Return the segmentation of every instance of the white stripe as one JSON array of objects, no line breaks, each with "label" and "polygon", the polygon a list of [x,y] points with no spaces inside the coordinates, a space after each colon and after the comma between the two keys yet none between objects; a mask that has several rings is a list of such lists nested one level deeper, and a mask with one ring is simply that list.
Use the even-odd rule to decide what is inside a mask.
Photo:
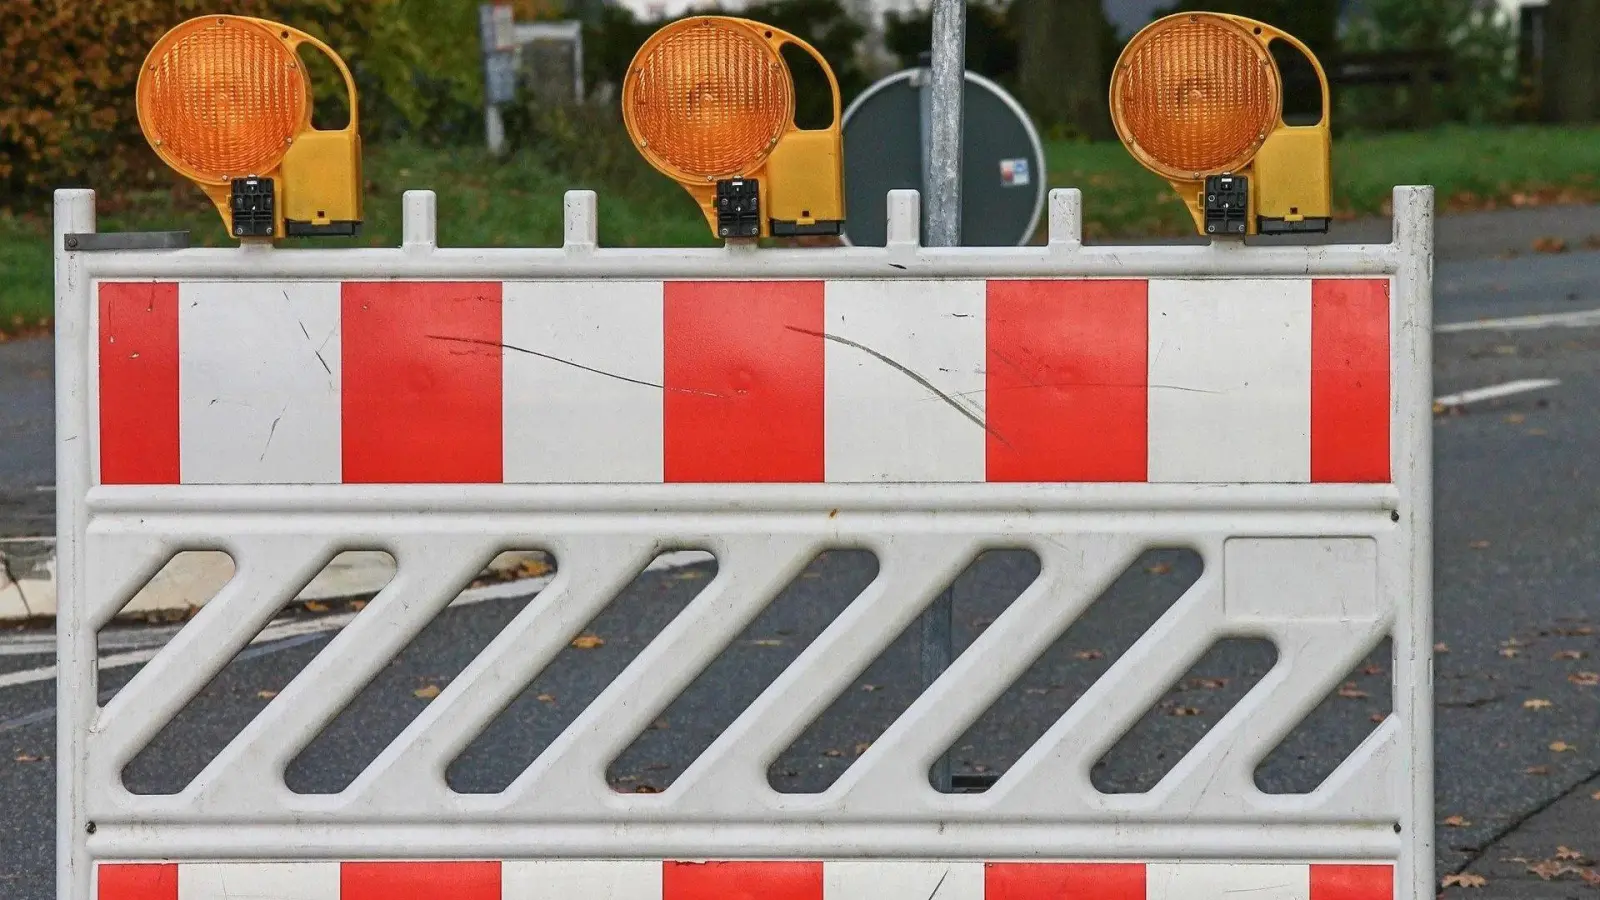
[{"label": "white stripe", "polygon": [[1558,386],[1561,382],[1556,379],[1525,379],[1441,396],[1435,399],[1436,404],[1447,407],[1463,405]]},{"label": "white stripe", "polygon": [[662,482],[663,478],[663,290],[661,282],[585,281],[581,282],[508,282],[504,284],[503,331],[504,354],[504,480],[514,483]]},{"label": "white stripe", "polygon": [[1151,863],[1146,866],[1146,900],[1239,900],[1244,897],[1254,900],[1310,900],[1310,866],[1302,864]]},{"label": "white stripe", "polygon": [[985,891],[984,864],[979,862],[871,861],[829,861],[824,864],[824,900],[898,900],[904,898],[919,900],[983,900]]},{"label": "white stripe", "polygon": [[340,900],[340,862],[225,862],[221,863],[184,863],[179,866],[177,900]]},{"label": "white stripe", "polygon": [[662,900],[662,862],[641,860],[535,860],[531,861],[506,861],[502,868],[502,900],[645,900]]},{"label": "white stripe", "polygon": [[1310,471],[1311,284],[1305,280],[1152,280],[1149,284],[1149,480],[1153,482],[1308,482]]},{"label": "white stripe", "polygon": [[1502,331],[1533,330],[1547,328],[1571,328],[1600,326],[1600,309],[1560,313],[1542,314],[1441,324],[1435,325],[1435,333],[1453,333],[1488,330]]},{"label": "white stripe", "polygon": [[186,282],[179,285],[180,454],[182,482],[193,484],[339,483],[342,469],[340,284],[327,282]]},{"label": "white stripe", "polygon": [[987,439],[984,424],[986,285],[981,281],[840,281],[826,284],[825,353],[826,426],[826,479],[831,482],[984,482]]}]

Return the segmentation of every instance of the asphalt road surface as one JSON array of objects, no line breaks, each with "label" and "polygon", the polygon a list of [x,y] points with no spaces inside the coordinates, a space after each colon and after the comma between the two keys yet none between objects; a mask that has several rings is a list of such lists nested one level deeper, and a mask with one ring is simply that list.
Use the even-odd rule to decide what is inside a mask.
[{"label": "asphalt road surface", "polygon": [[[1436,414],[1437,802],[1440,873],[1502,865],[1506,874],[1472,897],[1588,896],[1577,875],[1520,879],[1512,855],[1553,856],[1559,844],[1600,856],[1600,802],[1587,799],[1600,768],[1600,687],[1589,683],[1600,662],[1600,375],[1600,326],[1568,314],[1600,309],[1600,252],[1441,262],[1435,322],[1455,326],[1490,318],[1556,315],[1530,328],[1470,327],[1436,337],[1436,395],[1534,379],[1560,382]],[[664,788],[874,576],[875,562],[865,553],[837,551],[818,558],[609,769],[608,777],[620,791]],[[449,769],[448,778],[459,791],[495,791],[510,782],[714,575],[714,563],[701,561],[644,573],[585,630],[604,643],[567,649]],[[957,773],[1001,773],[1195,580],[1200,563],[1188,550],[1156,547],[1139,560],[952,749]],[[338,791],[524,606],[523,595],[457,607],[442,613],[288,769],[289,786],[305,792]],[[54,896],[54,682],[41,678],[0,688],[0,898],[38,900]],[[127,768],[124,778],[135,791],[177,791],[325,646],[329,631],[256,645],[236,660]],[[1240,640],[1213,648],[1094,770],[1096,786],[1109,791],[1147,790],[1272,666],[1271,645]],[[773,766],[768,777],[779,790],[815,791],[834,780],[917,694],[917,636],[913,625]],[[1257,773],[1264,790],[1307,790],[1334,768],[1389,707],[1387,646],[1378,648]],[[964,647],[1034,578],[1038,563],[1025,551],[999,551],[981,558],[955,583],[957,647]],[[0,682],[51,663],[47,633],[19,630],[0,637]],[[107,653],[160,644],[173,629],[145,625],[103,636]],[[47,352],[0,347],[0,365],[45,366]],[[138,669],[127,665],[103,673],[100,687],[111,693]],[[31,422],[38,412],[20,401],[0,414]],[[13,472],[0,470],[17,493],[26,487]]]}]

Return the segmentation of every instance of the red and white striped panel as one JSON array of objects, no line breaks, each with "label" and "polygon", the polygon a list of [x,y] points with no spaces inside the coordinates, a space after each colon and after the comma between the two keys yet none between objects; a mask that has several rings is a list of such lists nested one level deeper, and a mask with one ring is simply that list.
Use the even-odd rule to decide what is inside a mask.
[{"label": "red and white striped panel", "polygon": [[1387,482],[1390,475],[1390,285],[1383,279],[718,281],[101,283],[99,290],[100,478],[106,484],[832,482]]},{"label": "red and white striped panel", "polygon": [[1252,900],[1393,900],[1393,867],[1388,864],[1122,863],[929,862],[917,861],[757,861],[695,862],[632,860],[544,860],[536,861],[167,863],[163,864],[99,864],[97,900],[221,900],[266,896],[278,900],[1229,900],[1245,894]]}]

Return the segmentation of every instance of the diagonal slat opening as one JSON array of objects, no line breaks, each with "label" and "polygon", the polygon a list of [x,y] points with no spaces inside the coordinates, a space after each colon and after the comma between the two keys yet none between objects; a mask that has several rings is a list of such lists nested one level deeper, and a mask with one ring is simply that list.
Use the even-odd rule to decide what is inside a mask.
[{"label": "diagonal slat opening", "polygon": [[680,550],[661,554],[644,567],[580,632],[446,767],[446,782],[452,791],[469,794],[502,792],[538,758],[616,678],[717,576],[718,562],[708,552]]},{"label": "diagonal slat opening", "polygon": [[1217,640],[1113,746],[1091,768],[1091,782],[1098,791],[1108,794],[1144,793],[1153,789],[1205,737],[1207,733],[1265,677],[1277,662],[1277,649],[1266,639],[1229,637]]},{"label": "diagonal slat opening", "polygon": [[[1075,704],[1106,670],[1195,584],[1204,570],[1199,554],[1186,548],[1160,548],[1143,551],[1055,640],[949,749],[956,793],[984,793]],[[941,788],[930,772],[930,785]]]},{"label": "diagonal slat opening", "polygon": [[647,730],[641,732],[607,769],[607,781],[621,792],[654,793],[669,787],[878,575],[878,562],[872,552],[839,548],[818,554],[721,654],[717,656]]},{"label": "diagonal slat opening", "polygon": [[[786,793],[818,793],[826,790],[902,715],[923,692],[920,667],[922,632],[921,619],[913,619],[894,639],[768,768],[768,783],[776,790]],[[981,552],[950,583],[954,613],[952,658],[959,655],[1040,576],[1039,558],[1029,549],[998,549]]]},{"label": "diagonal slat opening", "polygon": [[[394,559],[386,552],[374,550],[349,550],[336,555],[279,610],[248,644],[233,656],[130,760],[121,773],[125,787],[134,794],[171,794],[180,792],[271,703],[279,691],[292,681],[326,644],[326,640],[347,624],[394,575]],[[346,595],[340,585],[360,584],[364,593]],[[130,668],[124,681],[138,671]],[[343,594],[336,601],[329,594]]]},{"label": "diagonal slat opening", "polygon": [[1258,789],[1271,794],[1305,794],[1316,790],[1379,726],[1392,711],[1393,685],[1392,641],[1385,637],[1339,680],[1338,686],[1327,694],[1261,762],[1255,772],[1254,779]]}]

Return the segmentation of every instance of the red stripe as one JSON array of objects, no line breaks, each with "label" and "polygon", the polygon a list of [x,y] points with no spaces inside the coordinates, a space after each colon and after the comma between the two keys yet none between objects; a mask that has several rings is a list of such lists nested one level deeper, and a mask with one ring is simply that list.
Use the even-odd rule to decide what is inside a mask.
[{"label": "red stripe", "polygon": [[428,862],[345,862],[340,865],[340,900],[501,900],[501,863],[497,861],[432,861]]},{"label": "red stripe", "polygon": [[823,863],[819,861],[772,861],[682,862],[664,862],[662,900],[823,900]]},{"label": "red stripe", "polygon": [[104,283],[99,288],[100,337],[99,352],[100,475],[104,484],[175,484],[180,483],[178,286],[174,283]]},{"label": "red stripe", "polygon": [[1145,481],[1147,476],[1147,347],[1148,341],[1147,282],[1135,281],[1042,280],[1038,281],[989,281],[987,297],[987,480],[995,482]]},{"label": "red stripe", "polygon": [[824,478],[824,293],[823,282],[667,282],[664,287],[665,340],[664,473],[667,482],[817,482]]},{"label": "red stripe", "polygon": [[1310,868],[1310,900],[1393,900],[1393,865],[1342,865],[1312,864]]},{"label": "red stripe", "polygon": [[102,864],[97,867],[98,900],[178,900],[178,865],[174,863],[154,864]]},{"label": "red stripe", "polygon": [[985,867],[985,900],[1144,900],[1146,892],[1146,872],[1144,864],[1013,863],[988,863]]},{"label": "red stripe", "polygon": [[501,482],[503,469],[502,412],[501,283],[345,283],[342,293],[342,400],[343,480],[348,483],[456,483]]},{"label": "red stripe", "polygon": [[1316,482],[1387,482],[1390,478],[1390,329],[1389,286],[1386,280],[1328,280],[1314,280],[1312,294],[1311,479]]}]

